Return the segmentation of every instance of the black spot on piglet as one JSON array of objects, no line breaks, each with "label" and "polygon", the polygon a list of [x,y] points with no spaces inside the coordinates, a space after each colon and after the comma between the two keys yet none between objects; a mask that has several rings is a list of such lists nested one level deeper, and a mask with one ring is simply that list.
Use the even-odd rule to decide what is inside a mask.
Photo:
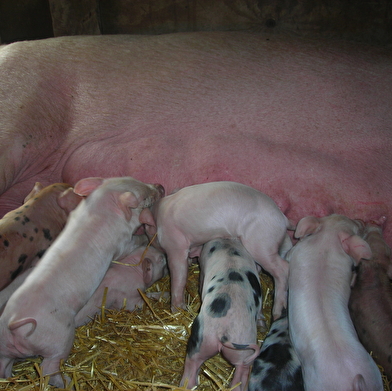
[{"label": "black spot on piglet", "polygon": [[249,282],[252,287],[254,294],[254,298],[255,306],[258,307],[260,303],[260,299],[262,294],[261,289],[261,287],[259,279],[253,272],[249,271],[247,271],[246,273],[247,279],[248,277]]},{"label": "black spot on piglet", "polygon": [[246,275],[255,293],[261,296],[261,286],[259,280],[259,278],[252,272],[247,270]]},{"label": "black spot on piglet", "polygon": [[242,350],[247,349],[249,345],[239,344],[233,343],[234,348]]},{"label": "black spot on piglet", "polygon": [[25,254],[21,254],[18,260],[18,263],[21,263],[23,265],[25,262],[28,256]]},{"label": "black spot on piglet", "polygon": [[39,251],[38,252],[36,255],[38,258],[41,258],[44,254],[46,250],[47,249],[43,249]]},{"label": "black spot on piglet", "polygon": [[214,246],[210,248],[209,253],[210,254],[212,254],[216,249],[216,247]]},{"label": "black spot on piglet", "polygon": [[263,351],[260,353],[259,357],[265,362],[271,363],[276,368],[280,371],[285,367],[290,360],[292,360],[292,356],[290,352],[290,345],[288,344],[276,343],[269,346]]},{"label": "black spot on piglet", "polygon": [[240,273],[239,273],[235,271],[231,271],[228,276],[229,280],[231,281],[238,282],[243,281],[243,278]]},{"label": "black spot on piglet", "polygon": [[209,310],[208,311],[209,315],[214,318],[218,318],[226,316],[228,311],[231,307],[231,300],[230,296],[226,293],[224,293],[217,295],[217,296],[212,302],[209,306]]},{"label": "black spot on piglet", "polygon": [[43,229],[43,231],[45,239],[46,239],[50,241],[53,239],[50,233],[50,230],[48,229]]},{"label": "black spot on piglet", "polygon": [[5,247],[8,247],[9,245],[9,241],[8,240],[4,240],[3,243]]},{"label": "black spot on piglet", "polygon": [[191,334],[188,340],[187,345],[187,354],[190,356],[194,354],[195,352],[199,351],[202,340],[202,333],[200,332],[201,327],[199,317],[196,317],[192,325]]},{"label": "black spot on piglet", "polygon": [[230,248],[229,253],[228,251],[230,257],[231,256],[241,256],[241,255],[238,251],[238,250],[234,248]]},{"label": "black spot on piglet", "polygon": [[11,280],[13,280],[20,274],[23,269],[23,267],[21,264],[15,271],[11,273]]},{"label": "black spot on piglet", "polygon": [[264,365],[263,361],[259,360],[255,360],[253,364],[252,373],[253,374],[257,375],[264,369]]}]

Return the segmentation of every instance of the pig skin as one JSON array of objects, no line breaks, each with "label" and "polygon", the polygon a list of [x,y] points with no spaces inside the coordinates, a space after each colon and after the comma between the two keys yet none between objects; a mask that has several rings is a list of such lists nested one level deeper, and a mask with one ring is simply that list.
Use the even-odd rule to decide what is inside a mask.
[{"label": "pig skin", "polygon": [[391,251],[383,239],[381,231],[377,226],[368,228],[364,239],[368,242],[373,254],[372,260],[361,260],[358,266],[356,279],[351,291],[349,306],[350,314],[357,332],[359,338],[361,342],[368,351],[373,353],[373,357],[376,362],[383,367],[385,373],[392,381],[392,286],[386,271],[391,270]]},{"label": "pig skin", "polygon": [[201,273],[200,278],[202,290],[201,296],[202,302],[199,314],[193,323],[187,346],[187,353],[184,366],[184,370],[180,385],[191,389],[197,385],[197,377],[200,367],[204,361],[221,352],[226,359],[236,367],[231,384],[232,388],[241,381],[241,385],[233,390],[246,391],[250,368],[254,359],[259,353],[259,347],[257,343],[257,321],[262,305],[262,292],[256,264],[254,260],[238,240],[216,239],[204,244],[199,260]]},{"label": "pig skin", "polygon": [[383,234],[392,246],[392,178],[392,53],[390,48],[344,41],[291,37],[286,35],[238,32],[197,32],[146,36],[80,36],[14,43],[0,48],[0,215],[20,206],[25,196],[37,180],[43,183],[66,182],[74,185],[79,179],[91,176],[111,177],[129,175],[149,183],[159,182],[171,193],[173,189],[204,182],[226,180],[241,182],[269,194],[293,223],[308,215],[322,216],[337,213],[369,221],[387,216]]},{"label": "pig skin", "polygon": [[73,343],[75,326],[75,316],[93,294],[103,279],[112,259],[128,256],[134,249],[133,233],[140,227],[139,216],[142,209],[149,206],[163,195],[163,187],[148,185],[128,177],[106,179],[98,178],[87,178],[77,182],[73,191],[86,197],[71,214],[64,229],[23,283],[12,295],[8,301],[0,318],[0,377],[11,377],[13,363],[16,358],[23,358],[40,354],[43,358],[41,365],[43,375],[50,375],[49,383],[61,388],[65,385],[59,370],[60,361],[67,358]]},{"label": "pig skin", "polygon": [[353,266],[362,258],[370,258],[372,254],[369,245],[358,234],[362,233],[363,224],[340,215],[331,215],[320,219],[310,216],[300,219],[294,235],[301,240],[286,254],[290,265],[289,274],[289,302],[288,309],[290,338],[301,363],[305,390],[310,391],[318,390],[329,391],[383,391],[383,383],[378,367],[359,341],[349,314],[348,305]]},{"label": "pig skin", "polygon": [[41,184],[37,182],[31,192],[26,196],[24,204],[20,207],[6,214],[0,221],[0,290],[3,289],[25,270],[34,265],[43,255],[46,250],[52,243],[64,227],[69,214],[79,203],[82,197],[75,194],[69,184],[61,183],[52,184],[44,188]]}]

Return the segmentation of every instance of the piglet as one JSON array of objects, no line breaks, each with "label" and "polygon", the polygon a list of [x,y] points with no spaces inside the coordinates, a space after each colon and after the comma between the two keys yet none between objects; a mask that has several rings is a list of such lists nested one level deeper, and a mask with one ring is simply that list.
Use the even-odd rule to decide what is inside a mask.
[{"label": "piglet", "polygon": [[167,253],[169,270],[171,274],[171,303],[173,312],[177,307],[185,308],[184,292],[187,279],[188,265],[187,258],[198,255],[203,244],[215,238],[239,238],[247,250],[259,265],[273,276],[275,284],[275,297],[273,311],[274,317],[279,317],[282,310],[287,304],[287,288],[288,264],[278,253],[285,253],[292,245],[286,230],[290,227],[289,221],[270,197],[252,188],[239,183],[222,181],[207,183],[186,187],[162,199],[150,209],[144,210],[140,217],[141,221],[146,224],[146,232],[151,236],[157,232],[157,242]]},{"label": "piglet", "polygon": [[391,250],[383,238],[382,229],[380,226],[371,223],[367,223],[364,229],[364,238],[369,244],[373,254],[372,260],[378,263],[382,269],[388,276],[392,281],[392,263]]},{"label": "piglet", "polygon": [[64,227],[69,214],[78,204],[83,198],[74,193],[70,185],[63,183],[59,183],[53,184],[44,188],[38,181],[30,192],[26,197],[22,206],[6,214],[0,221],[0,290],[4,288],[16,278],[22,272],[37,262],[61,231]]},{"label": "piglet", "polygon": [[59,370],[59,361],[67,358],[73,343],[75,324],[75,316],[88,301],[100,284],[112,260],[128,256],[134,249],[132,235],[140,225],[139,216],[141,211],[163,196],[163,188],[159,185],[148,185],[129,177],[104,179],[100,178],[87,178],[76,183],[74,191],[78,194],[87,196],[71,214],[63,231],[23,283],[12,295],[8,301],[0,318],[0,377],[11,377],[12,366],[15,359],[36,355],[40,355],[44,358],[41,364],[43,375],[50,375],[50,384],[60,387],[65,386]]},{"label": "piglet", "polygon": [[[97,289],[88,301],[78,313],[75,318],[75,327],[88,323],[95,314],[99,312],[102,302],[104,293],[106,286],[108,289],[105,304],[105,308],[110,309],[124,309],[132,311],[142,306],[144,301],[140,295],[138,289],[143,292],[168,273],[165,254],[151,246],[150,246],[143,257],[148,241],[144,234],[144,243],[140,245],[127,257],[111,263],[102,281]],[[125,307],[123,307],[124,299],[126,299]]]},{"label": "piglet", "polygon": [[288,309],[291,341],[301,361],[305,390],[342,391],[383,391],[382,377],[375,363],[359,341],[349,314],[348,305],[353,268],[361,258],[369,259],[372,255],[368,244],[358,235],[362,228],[359,223],[340,215],[332,215],[318,219],[311,216],[301,219],[296,228],[295,237],[302,239],[286,254],[290,265],[289,278],[289,302]]},{"label": "piglet", "polygon": [[383,239],[381,229],[377,227],[368,227],[365,239],[369,244],[373,254],[372,260],[368,260],[362,259],[358,266],[356,280],[351,292],[349,303],[349,308],[352,319],[360,340],[366,349],[373,352],[373,357],[376,362],[383,367],[385,374],[392,380],[392,286],[387,274],[390,267],[391,253],[390,249]]},{"label": "piglet", "polygon": [[202,301],[200,312],[193,323],[190,337],[187,346],[187,352],[181,386],[186,384],[189,389],[197,385],[197,378],[200,367],[204,361],[220,352],[236,368],[231,387],[241,382],[240,386],[235,388],[241,391],[247,390],[247,383],[251,364],[260,351],[257,342],[257,320],[262,306],[262,294],[256,264],[254,260],[238,240],[216,239],[204,244],[199,260],[201,276],[200,278],[202,289],[201,297]]},{"label": "piglet", "polygon": [[[142,306],[143,300],[138,291],[144,292],[152,285],[167,274],[166,258],[164,254],[160,251],[151,246],[146,250],[148,239],[145,235],[133,235],[133,242],[136,247],[128,257],[118,260],[114,260],[111,264],[99,286],[92,296],[75,317],[75,327],[88,323],[95,314],[99,312],[102,302],[105,288],[108,288],[105,304],[105,308],[110,309],[122,309],[125,298],[126,304],[124,308],[131,311],[138,307]],[[34,268],[33,267],[28,269],[17,277],[13,282],[0,292],[0,315],[2,312],[7,302],[14,292],[22,285],[24,281]],[[148,293],[147,296],[155,297],[157,295],[153,293]]]},{"label": "piglet", "polygon": [[284,310],[281,317],[273,322],[270,329],[261,347],[259,356],[254,361],[249,381],[249,391],[303,391],[304,388],[301,365],[298,357],[292,345],[289,333],[287,311]]}]

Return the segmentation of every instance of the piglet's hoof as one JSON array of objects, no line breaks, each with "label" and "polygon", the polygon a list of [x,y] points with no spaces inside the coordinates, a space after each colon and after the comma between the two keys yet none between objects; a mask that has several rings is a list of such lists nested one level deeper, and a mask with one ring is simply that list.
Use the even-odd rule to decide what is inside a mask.
[{"label": "piglet's hoof", "polygon": [[171,312],[174,314],[181,311],[182,310],[187,310],[187,308],[186,304],[182,303],[183,304],[180,304],[176,306],[177,305],[172,305],[171,308]]},{"label": "piglet's hoof", "polygon": [[158,300],[162,298],[163,299],[169,299],[170,297],[170,293],[168,292],[149,292],[145,294],[148,298],[152,298],[153,299]]}]

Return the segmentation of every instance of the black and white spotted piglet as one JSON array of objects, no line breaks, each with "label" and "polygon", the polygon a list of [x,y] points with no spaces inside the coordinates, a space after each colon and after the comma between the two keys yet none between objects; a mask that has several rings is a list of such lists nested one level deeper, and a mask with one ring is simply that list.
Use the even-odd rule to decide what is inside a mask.
[{"label": "black and white spotted piglet", "polygon": [[259,356],[255,359],[251,373],[249,383],[249,391],[303,391],[304,389],[301,366],[299,359],[292,346],[289,334],[288,325],[287,311],[283,310],[282,317],[273,322],[261,348]]},{"label": "black and white spotted piglet", "polygon": [[231,387],[241,382],[241,385],[235,390],[247,391],[247,383],[250,370],[250,366],[259,353],[259,347],[257,343],[257,319],[261,315],[262,293],[256,263],[238,239],[215,239],[205,244],[199,258],[202,292],[201,291],[202,305],[200,311],[193,324],[187,347],[187,352],[181,386],[185,385],[188,378],[187,388],[192,388],[197,385],[197,376],[202,363],[219,352],[236,368]]}]

